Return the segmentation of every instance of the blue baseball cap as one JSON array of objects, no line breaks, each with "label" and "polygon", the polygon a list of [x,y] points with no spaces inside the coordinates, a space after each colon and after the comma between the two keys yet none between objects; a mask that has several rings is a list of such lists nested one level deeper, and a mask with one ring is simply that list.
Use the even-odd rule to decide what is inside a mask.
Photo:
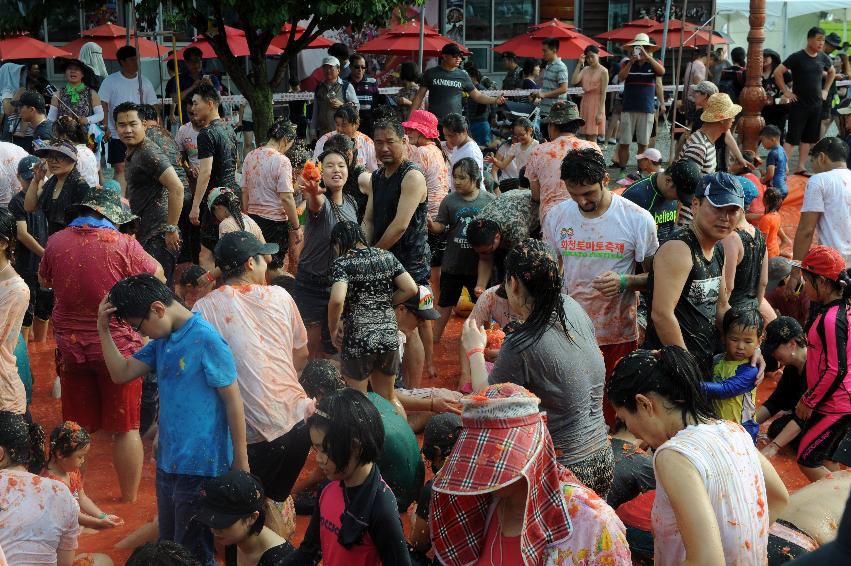
[{"label": "blue baseball cap", "polygon": [[740,182],[734,175],[724,172],[715,173],[704,175],[698,188],[697,193],[698,195],[706,198],[712,206],[719,208],[729,206],[736,206],[744,210],[744,190]]}]

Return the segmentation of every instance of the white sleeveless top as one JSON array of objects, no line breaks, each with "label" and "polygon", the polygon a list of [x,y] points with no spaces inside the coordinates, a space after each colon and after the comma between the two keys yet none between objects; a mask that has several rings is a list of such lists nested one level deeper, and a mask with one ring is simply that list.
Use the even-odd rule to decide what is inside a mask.
[{"label": "white sleeveless top", "polygon": [[[718,421],[714,423],[689,426],[659,447],[654,456],[654,471],[656,458],[664,450],[674,450],[685,456],[694,465],[703,481],[717,518],[726,564],[741,566],[757,565],[764,566],[767,562],[767,548],[769,520],[764,479],[757,451],[750,436],[740,424],[726,421]],[[656,566],[680,565],[686,558],[686,553],[673,509],[661,483],[657,483],[657,491],[652,513],[655,554]]]}]

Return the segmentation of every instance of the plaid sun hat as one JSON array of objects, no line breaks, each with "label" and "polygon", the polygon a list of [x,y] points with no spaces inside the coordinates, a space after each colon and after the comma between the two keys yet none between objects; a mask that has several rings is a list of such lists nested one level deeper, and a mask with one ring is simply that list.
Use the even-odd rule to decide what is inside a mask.
[{"label": "plaid sun hat", "polygon": [[494,492],[523,478],[528,482],[526,513],[521,539],[521,551],[525,564],[540,564],[546,547],[564,540],[570,535],[571,525],[561,486],[571,475],[557,462],[554,448],[542,414],[539,410],[540,399],[521,386],[510,384],[495,384],[462,401],[462,430],[452,451],[442,469],[434,479],[430,523],[436,558],[448,566],[459,566],[476,562],[486,535],[485,529]]}]

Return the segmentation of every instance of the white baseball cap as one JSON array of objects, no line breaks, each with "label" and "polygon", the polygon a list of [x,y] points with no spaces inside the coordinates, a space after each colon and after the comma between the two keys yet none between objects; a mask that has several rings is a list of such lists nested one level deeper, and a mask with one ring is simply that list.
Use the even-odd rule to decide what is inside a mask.
[{"label": "white baseball cap", "polygon": [[660,151],[654,148],[647,148],[644,152],[637,155],[635,159],[647,159],[655,163],[660,163],[662,159],[662,155]]},{"label": "white baseball cap", "polygon": [[332,56],[327,56],[323,58],[322,63],[323,66],[328,65],[339,67],[340,67],[340,63],[338,59],[336,57]]}]

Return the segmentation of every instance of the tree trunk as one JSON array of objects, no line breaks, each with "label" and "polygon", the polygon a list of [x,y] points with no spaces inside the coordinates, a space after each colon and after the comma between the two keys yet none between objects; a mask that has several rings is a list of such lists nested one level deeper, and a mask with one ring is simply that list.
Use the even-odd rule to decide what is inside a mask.
[{"label": "tree trunk", "polygon": [[272,94],[272,88],[266,84],[259,86],[255,86],[248,92],[243,93],[252,109],[254,128],[256,143],[258,147],[266,142],[269,128],[274,122],[274,118]]}]

